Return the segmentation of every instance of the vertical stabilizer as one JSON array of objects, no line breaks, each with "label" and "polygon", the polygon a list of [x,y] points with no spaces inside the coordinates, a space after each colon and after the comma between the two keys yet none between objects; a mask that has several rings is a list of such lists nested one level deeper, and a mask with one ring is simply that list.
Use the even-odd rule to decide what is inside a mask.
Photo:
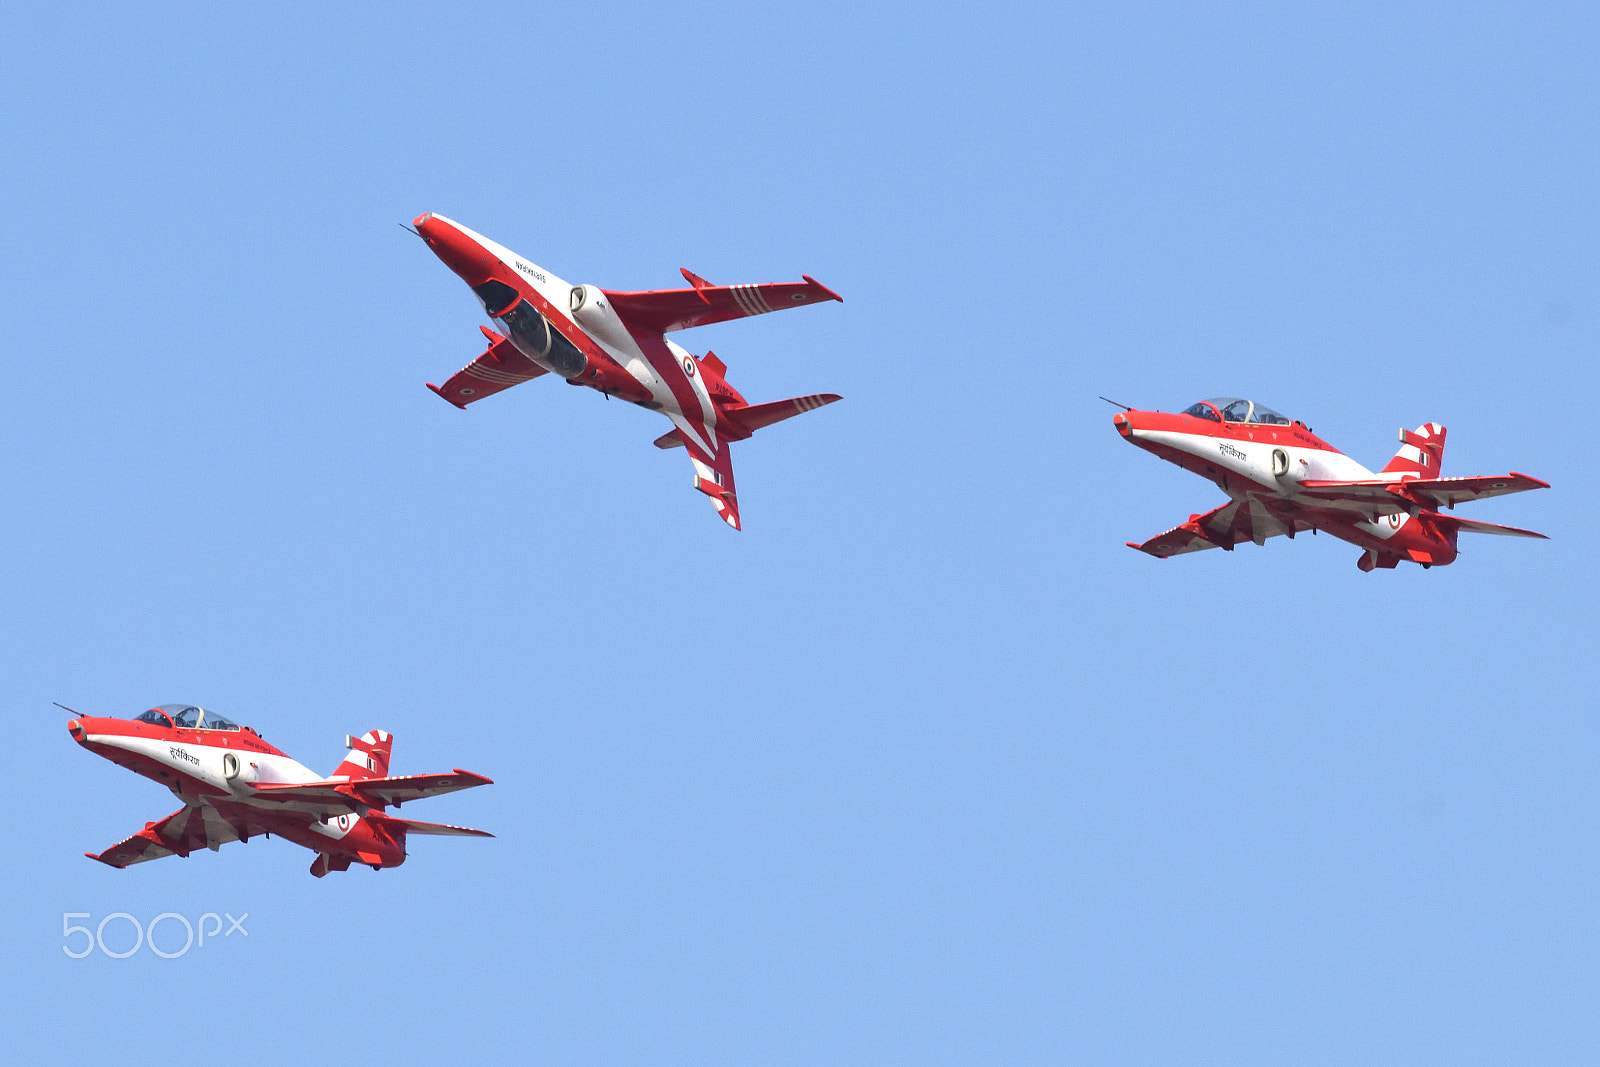
[{"label": "vertical stabilizer", "polygon": [[1413,432],[1401,430],[1399,435],[1402,446],[1391,461],[1379,473],[1402,475],[1406,477],[1439,478],[1447,429],[1437,423],[1426,423]]},{"label": "vertical stabilizer", "polygon": [[387,777],[393,736],[383,730],[370,731],[358,738],[347,736],[345,740],[349,752],[329,778],[353,781]]}]

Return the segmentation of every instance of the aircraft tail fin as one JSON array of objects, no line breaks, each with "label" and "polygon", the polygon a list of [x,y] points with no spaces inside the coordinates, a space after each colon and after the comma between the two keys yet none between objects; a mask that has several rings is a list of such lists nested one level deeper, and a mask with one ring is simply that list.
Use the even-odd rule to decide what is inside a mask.
[{"label": "aircraft tail fin", "polygon": [[1426,423],[1413,432],[1401,429],[1399,435],[1401,447],[1392,460],[1379,473],[1408,475],[1431,479],[1439,478],[1447,429],[1437,423]]},{"label": "aircraft tail fin", "polygon": [[724,438],[718,442],[718,450],[710,463],[706,462],[703,454],[697,449],[690,449],[690,458],[695,471],[694,488],[710,498],[721,518],[734,530],[742,529],[728,439]]},{"label": "aircraft tail fin", "polygon": [[345,740],[348,753],[329,778],[353,781],[387,777],[393,738],[387,731],[372,730],[358,738],[347,736]]}]

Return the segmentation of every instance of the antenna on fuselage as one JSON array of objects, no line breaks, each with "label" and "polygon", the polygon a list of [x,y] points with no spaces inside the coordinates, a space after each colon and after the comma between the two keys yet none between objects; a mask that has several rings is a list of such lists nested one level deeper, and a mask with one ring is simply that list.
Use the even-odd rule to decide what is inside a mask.
[{"label": "antenna on fuselage", "polygon": [[65,710],[75,717],[80,717],[76,711],[58,702],[51,702],[56,706]]},{"label": "antenna on fuselage", "polygon": [[1121,408],[1126,411],[1131,411],[1135,410],[1131,406],[1120,403],[1101,396],[1099,398],[1112,405]]},{"label": "antenna on fuselage", "polygon": [[403,222],[399,223],[401,228],[421,238],[423,237],[415,228]]}]

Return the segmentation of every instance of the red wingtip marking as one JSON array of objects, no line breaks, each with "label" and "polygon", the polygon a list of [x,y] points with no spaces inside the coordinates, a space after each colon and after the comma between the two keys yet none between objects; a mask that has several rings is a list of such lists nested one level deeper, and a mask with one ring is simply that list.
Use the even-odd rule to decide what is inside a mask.
[{"label": "red wingtip marking", "polygon": [[446,401],[461,410],[466,410],[466,405],[455,401],[449,397],[437,386],[432,383],[425,383],[429,389]]},{"label": "red wingtip marking", "polygon": [[843,302],[843,298],[827,287],[818,282],[808,275],[802,275],[803,280],[823,293],[828,297],[839,302]]}]

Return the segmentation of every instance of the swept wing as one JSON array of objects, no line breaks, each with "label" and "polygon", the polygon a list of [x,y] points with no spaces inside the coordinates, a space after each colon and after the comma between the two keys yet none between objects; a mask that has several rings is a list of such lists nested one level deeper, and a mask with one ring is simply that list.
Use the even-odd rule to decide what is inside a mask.
[{"label": "swept wing", "polygon": [[215,851],[223,844],[268,832],[266,828],[253,824],[235,809],[224,812],[208,803],[189,804],[99,854],[85,853],[88,857],[120,869],[133,864],[175,855],[186,856],[197,849],[208,848]]},{"label": "swept wing", "polygon": [[546,369],[533,362],[516,349],[509,339],[486,327],[479,326],[489,344],[485,351],[446,381],[442,387],[427,382],[429,388],[456,407],[464,409],[471,403],[547,373]]},{"label": "swept wing", "polygon": [[1285,535],[1292,537],[1298,532],[1311,529],[1310,523],[1290,516],[1275,514],[1257,500],[1230,502],[1202,515],[1194,515],[1185,523],[1140,544],[1129,542],[1129,546],[1161,559],[1211,548],[1221,548],[1231,551],[1235,545],[1246,542],[1262,544],[1270,537]]}]

